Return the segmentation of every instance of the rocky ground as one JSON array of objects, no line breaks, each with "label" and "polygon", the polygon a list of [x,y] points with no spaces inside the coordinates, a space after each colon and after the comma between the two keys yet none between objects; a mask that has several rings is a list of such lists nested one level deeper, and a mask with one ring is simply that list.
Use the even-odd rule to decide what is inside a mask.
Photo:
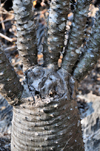
[{"label": "rocky ground", "polygon": [[100,151],[100,96],[97,96],[93,94],[91,92],[87,94],[86,93],[83,97],[81,94],[80,98],[86,100],[86,101],[88,108],[86,112],[83,112],[85,113],[81,115],[82,119],[81,121],[83,133],[83,138],[85,145],[85,151]]},{"label": "rocky ground", "polygon": [[12,114],[12,106],[10,106],[4,98],[0,95],[0,151],[10,151],[10,147],[11,133],[11,128]]},{"label": "rocky ground", "polygon": [[85,151],[100,151],[100,61],[98,61],[98,63],[94,70],[81,82],[78,93],[77,98],[80,114],[82,127],[83,133],[83,138],[85,145]]}]

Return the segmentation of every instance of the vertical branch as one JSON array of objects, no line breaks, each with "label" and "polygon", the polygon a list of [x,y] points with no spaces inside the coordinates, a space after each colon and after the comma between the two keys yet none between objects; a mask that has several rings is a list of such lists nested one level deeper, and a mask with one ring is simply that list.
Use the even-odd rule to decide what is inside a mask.
[{"label": "vertical branch", "polygon": [[53,65],[57,66],[59,57],[64,45],[64,40],[65,34],[64,36],[66,26],[66,22],[67,16],[69,12],[69,0],[53,0],[50,4],[49,19],[48,26],[48,30],[47,47],[49,49],[45,49],[44,52],[44,65],[47,66],[50,64],[55,64]]},{"label": "vertical branch", "polygon": [[74,16],[74,18],[71,28],[71,30],[67,46],[66,45],[66,50],[63,60],[62,67],[70,73],[71,73],[74,66],[81,52],[79,49],[82,44],[83,40],[84,31],[86,24],[88,14],[89,10],[89,5],[91,1],[92,0],[78,0]]},{"label": "vertical branch", "polygon": [[10,63],[6,57],[6,56],[1,48],[0,49],[0,92],[2,95],[3,96],[6,98],[9,103],[10,104],[12,105],[17,104],[21,96],[23,91],[23,87],[19,81],[19,80],[13,68],[10,64]]},{"label": "vertical branch", "polygon": [[26,69],[31,66],[37,64],[37,54],[36,37],[36,29],[33,19],[33,15],[34,15],[32,11],[32,0],[14,0],[13,4],[13,8],[14,10],[16,23],[17,29],[17,45],[20,55],[22,62],[24,65],[25,69]]},{"label": "vertical branch", "polygon": [[46,58],[48,50],[48,46],[47,42],[48,36],[48,27],[49,15],[49,11],[47,15],[45,13],[45,21],[46,23],[44,31],[44,37],[43,50],[43,54],[44,66],[46,66]]},{"label": "vertical branch", "polygon": [[85,50],[86,48],[84,56],[83,57],[78,64],[75,70],[74,71],[73,75],[75,79],[78,79],[78,81],[82,80],[86,75],[88,71],[92,70],[90,69],[94,69],[93,68],[100,56],[100,7],[99,10],[96,15],[95,22],[92,32],[92,33],[88,42],[87,43],[86,47],[85,46]]}]

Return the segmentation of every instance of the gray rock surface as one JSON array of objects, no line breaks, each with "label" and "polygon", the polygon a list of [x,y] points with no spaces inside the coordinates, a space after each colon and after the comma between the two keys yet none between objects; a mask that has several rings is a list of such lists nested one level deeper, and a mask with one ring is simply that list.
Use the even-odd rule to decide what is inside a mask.
[{"label": "gray rock surface", "polygon": [[95,96],[97,95],[92,94],[92,92],[89,93],[84,95],[78,95],[77,97],[83,100],[84,99],[86,101],[88,108],[85,112],[82,113],[81,111],[81,121],[83,133],[83,139],[85,147],[85,151],[100,151],[100,96]]},{"label": "gray rock surface", "polygon": [[12,106],[10,106],[4,98],[0,95],[0,151],[10,151],[10,147],[11,133],[11,128],[12,114]]}]

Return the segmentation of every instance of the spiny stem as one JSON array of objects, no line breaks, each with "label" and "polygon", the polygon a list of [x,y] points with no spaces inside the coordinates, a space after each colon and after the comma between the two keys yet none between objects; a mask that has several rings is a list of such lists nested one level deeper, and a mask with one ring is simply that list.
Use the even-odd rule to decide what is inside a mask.
[{"label": "spiny stem", "polygon": [[66,51],[64,55],[62,66],[62,68],[63,68],[69,72],[70,73],[71,73],[74,66],[77,61],[78,58],[81,53],[82,52],[78,49],[81,47],[83,40],[84,31],[86,24],[88,14],[89,10],[89,5],[91,1],[92,0],[85,1],[87,0],[78,0],[74,16],[74,19],[72,24],[70,33],[68,43],[66,47]]},{"label": "spiny stem", "polygon": [[44,56],[45,60],[44,61],[44,65],[47,66],[50,64],[55,64],[53,65],[57,66],[59,57],[60,55],[60,53],[63,49],[64,44],[64,40],[65,34],[64,36],[66,25],[67,16],[69,12],[69,0],[53,0],[50,5],[49,17],[48,28],[47,46],[48,49],[46,50],[45,48],[44,52]]},{"label": "spiny stem", "polygon": [[34,13],[32,11],[32,0],[14,0],[13,4],[13,8],[14,10],[16,23],[17,29],[17,45],[20,55],[22,62],[26,70],[27,69],[31,66],[37,64],[37,53],[36,36],[36,29],[33,18]]},{"label": "spiny stem", "polygon": [[78,79],[78,81],[82,80],[86,75],[89,70],[90,72],[91,68],[92,70],[95,64],[96,64],[98,59],[99,59],[100,55],[100,7],[99,10],[96,15],[95,22],[92,32],[92,33],[88,42],[87,43],[86,47],[85,48],[85,53],[83,57],[79,62],[73,74],[74,78],[77,79]]}]

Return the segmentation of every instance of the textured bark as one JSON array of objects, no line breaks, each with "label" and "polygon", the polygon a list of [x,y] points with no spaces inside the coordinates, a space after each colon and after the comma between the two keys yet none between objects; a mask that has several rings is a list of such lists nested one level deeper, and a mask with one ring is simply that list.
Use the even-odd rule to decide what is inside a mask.
[{"label": "textured bark", "polygon": [[44,66],[46,66],[46,58],[45,58],[47,54],[48,48],[47,40],[48,38],[48,25],[49,17],[49,13],[48,13],[45,18],[46,25],[45,26],[44,33],[44,37],[43,50],[43,58],[44,64],[43,62]]},{"label": "textured bark", "polygon": [[[78,111],[76,102],[71,97],[75,96],[76,86],[77,81],[80,77],[85,75],[85,74],[90,67],[94,67],[90,63],[94,64],[96,56],[99,56],[99,45],[100,37],[97,33],[99,30],[99,17],[97,17],[97,24],[95,24],[96,34],[90,35],[93,43],[88,42],[86,47],[87,51],[78,65],[75,64],[78,59],[80,54],[78,49],[82,43],[82,38],[79,36],[83,36],[86,20],[86,16],[88,12],[86,5],[90,4],[91,0],[79,0],[76,8],[75,17],[71,34],[69,37],[68,46],[65,48],[68,50],[65,56],[63,64],[61,69],[56,71],[54,70],[57,65],[59,56],[64,44],[64,35],[66,23],[66,19],[68,14],[69,5],[69,1],[63,0],[52,0],[50,10],[48,27],[47,44],[44,51],[44,65],[48,67],[43,67],[39,66],[31,68],[26,72],[26,81],[23,82],[23,88],[18,82],[18,87],[16,86],[14,91],[13,87],[15,86],[11,77],[11,90],[8,94],[8,86],[6,94],[11,95],[12,99],[15,99],[19,94],[19,90],[21,91],[20,98],[20,102],[14,108],[12,127],[12,135],[11,150],[14,151],[32,151],[36,150],[41,151],[47,151],[51,150],[56,151],[83,151],[84,149],[81,133],[81,127],[79,119]],[[35,31],[33,35],[34,27],[32,17],[31,2],[33,1],[27,0],[14,0],[15,17],[17,21],[18,42],[17,43],[18,47],[21,51],[23,63],[25,66],[27,68],[35,64],[37,59],[36,46],[33,42],[33,39],[36,43],[35,37]],[[4,53],[1,51],[0,57],[1,61],[0,63],[1,83],[2,85],[1,92],[8,83],[10,75],[13,77],[17,74],[12,75],[14,71],[11,71],[10,67],[9,62],[5,63]],[[5,75],[6,65],[9,70],[9,76],[4,79],[2,75]],[[74,67],[76,68],[72,77],[69,76],[73,68]],[[29,56],[31,59],[31,63],[29,63]],[[3,61],[5,66],[1,66]],[[83,21],[83,25],[79,24]],[[80,72],[80,68],[82,68],[82,72]],[[12,95],[13,90],[15,94]],[[3,57],[1,59],[1,53]],[[78,34],[78,29],[80,31]],[[6,71],[6,76],[8,74]],[[77,80],[75,81],[73,77]],[[84,13],[86,13],[84,17]],[[54,67],[52,70],[52,66]]]},{"label": "textured bark", "polygon": [[47,45],[47,49],[44,49],[44,65],[47,66],[50,64],[52,64],[56,66],[57,66],[59,57],[60,57],[60,53],[63,49],[64,44],[65,32],[67,16],[69,12],[69,0],[53,0],[50,4],[49,17],[48,26]]},{"label": "textured bark", "polygon": [[[68,82],[64,83],[63,81],[64,77],[63,76],[61,76],[65,74],[60,71],[58,73],[54,72],[53,73],[49,75],[48,69],[47,69],[40,67],[36,67],[27,73],[28,81],[28,85],[31,92],[34,96],[34,102],[29,103],[25,103],[19,106],[15,106],[13,112],[12,138],[11,149],[13,151],[32,151],[36,150],[41,151],[47,151],[51,150],[56,151],[54,150],[61,151],[72,151],[70,150],[78,151],[82,151],[84,150],[81,133],[81,126],[80,124],[78,111],[77,107],[77,103],[73,100],[68,99],[69,95],[70,95],[68,91]],[[47,89],[44,89],[44,85],[45,87]]]},{"label": "textured bark", "polygon": [[84,48],[85,53],[83,57],[79,62],[75,70],[74,71],[73,75],[75,79],[77,79],[79,81],[83,79],[87,74],[90,70],[92,70],[94,66],[97,62],[98,58],[99,60],[100,54],[100,8],[96,15],[95,22],[95,23],[92,30],[92,35],[91,33],[90,38],[88,42],[87,43],[86,47]]},{"label": "textured bark", "polygon": [[19,81],[19,79],[16,74],[14,70],[3,51],[1,47],[0,49],[0,92],[2,95],[3,96],[6,98],[9,103],[9,104],[14,105],[18,103],[22,94],[23,90],[23,87]]},{"label": "textured bark", "polygon": [[31,105],[27,104],[28,105],[24,104],[20,107],[14,107],[13,112],[13,116],[12,135],[11,150],[14,151],[35,151],[33,150],[44,151],[55,150],[59,151],[63,150],[64,151],[69,151],[73,150],[78,151],[82,151],[84,150],[83,145],[81,134],[81,126],[79,122],[79,126],[77,122],[79,118],[77,107],[77,103],[76,102],[71,100],[66,100],[64,96],[63,98],[55,99],[51,101],[50,98],[46,98],[46,100],[41,100],[37,99],[35,104]]},{"label": "textured bark", "polygon": [[[37,43],[38,49],[38,53],[42,53],[41,52],[43,53],[43,49],[44,37],[45,32],[46,28],[46,25],[44,25],[41,23],[39,23],[37,31]],[[44,21],[45,23],[45,20]]]},{"label": "textured bark", "polygon": [[66,49],[63,60],[62,67],[68,71],[70,73],[72,72],[73,68],[79,57],[82,52],[80,48],[83,42],[84,34],[84,30],[86,26],[87,17],[89,12],[89,7],[91,0],[78,0],[77,2],[76,9],[74,15],[74,19],[72,24],[70,33],[68,43],[66,47]]},{"label": "textured bark", "polygon": [[22,62],[26,70],[27,69],[32,65],[38,64],[37,63],[37,53],[36,36],[36,29],[33,18],[34,13],[32,11],[32,0],[14,0],[13,4],[13,8],[14,10],[16,23],[17,29],[17,45],[20,55]]}]

